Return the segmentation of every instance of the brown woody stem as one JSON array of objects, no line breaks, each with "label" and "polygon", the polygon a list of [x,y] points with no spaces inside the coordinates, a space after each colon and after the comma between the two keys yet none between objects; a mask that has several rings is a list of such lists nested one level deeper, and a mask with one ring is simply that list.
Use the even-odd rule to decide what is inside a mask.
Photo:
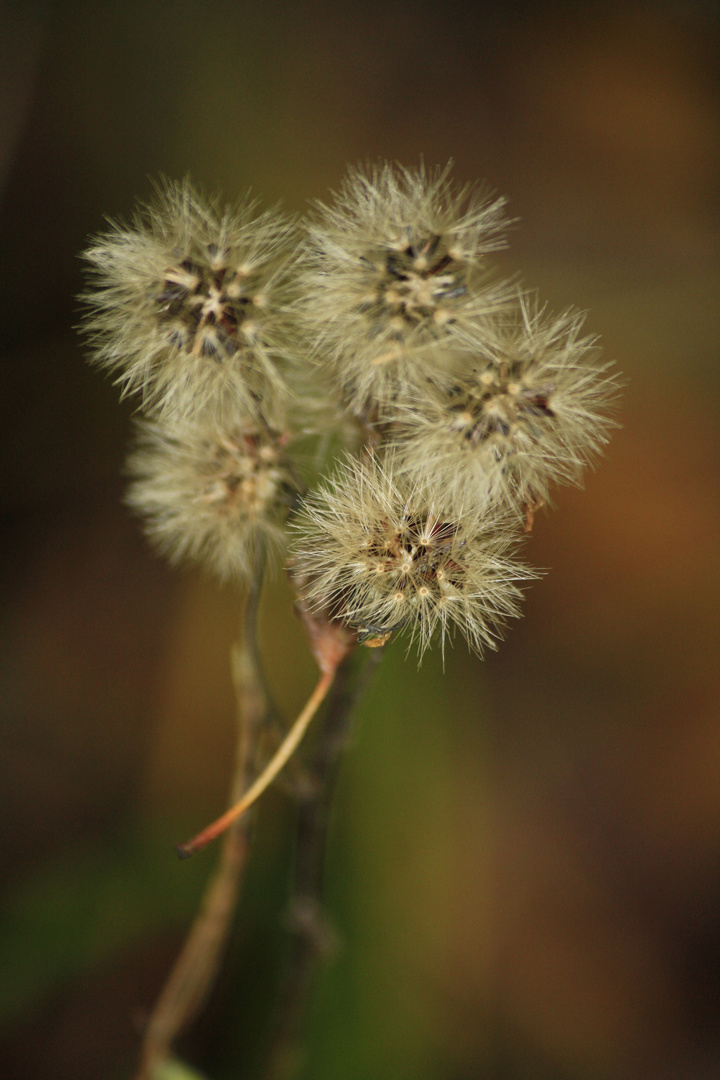
[{"label": "brown woody stem", "polygon": [[[150,1016],[143,1042],[141,1060],[136,1080],[150,1080],[154,1072],[169,1056],[174,1041],[200,1009],[213,983],[236,905],[247,849],[247,830],[239,826],[227,834],[217,870],[206,888],[201,907]],[[245,786],[256,755],[258,738],[269,717],[268,705],[257,648],[257,619],[264,572],[265,552],[258,549],[249,593],[244,606],[240,638],[232,651],[232,670],[237,702],[237,743],[230,798],[237,799]]]}]

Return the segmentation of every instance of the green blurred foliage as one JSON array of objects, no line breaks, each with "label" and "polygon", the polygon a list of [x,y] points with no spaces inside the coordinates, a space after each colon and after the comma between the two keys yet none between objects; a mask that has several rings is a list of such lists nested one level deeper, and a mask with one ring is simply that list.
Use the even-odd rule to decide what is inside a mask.
[{"label": "green blurred foliage", "polygon": [[0,994],[0,1026],[3,1030],[32,1006],[60,992],[67,984],[118,955],[152,932],[182,929],[192,918],[201,894],[206,868],[193,867],[183,878],[182,888],[178,888],[177,859],[173,851],[148,841],[126,836],[113,844],[77,846],[40,864],[5,893],[0,910],[0,965],[4,974]]}]

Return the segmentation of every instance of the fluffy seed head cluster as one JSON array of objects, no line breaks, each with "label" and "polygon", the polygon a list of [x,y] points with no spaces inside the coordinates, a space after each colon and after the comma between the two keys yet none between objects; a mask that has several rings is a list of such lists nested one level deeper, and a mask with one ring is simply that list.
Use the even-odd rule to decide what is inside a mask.
[{"label": "fluffy seed head cluster", "polygon": [[498,343],[490,345],[480,335],[465,352],[452,385],[442,388],[428,388],[407,404],[398,425],[399,468],[413,477],[432,476],[432,483],[453,499],[498,502],[512,508],[546,502],[551,483],[579,483],[584,465],[593,460],[606,440],[611,422],[607,413],[618,388],[606,365],[599,363],[594,339],[580,336],[584,316],[571,311],[559,316],[549,316],[523,294],[518,301],[515,318],[498,330]]},{"label": "fluffy seed head cluster", "polygon": [[[355,435],[358,453],[307,497],[294,523],[296,538],[291,565],[302,606],[354,629],[360,641],[376,643],[405,628],[422,653],[436,635],[444,641],[456,628],[477,651],[493,644],[506,618],[517,613],[521,583],[534,575],[513,557],[522,522],[557,482],[575,483],[606,441],[617,384],[573,311],[553,317],[515,285],[492,278],[487,256],[503,244],[503,200],[452,185],[449,170],[385,166],[352,169],[332,204],[317,204],[293,261],[294,226],[274,212],[259,213],[247,199],[233,208],[204,203],[188,182],[165,185],[129,226],[115,225],[86,253],[92,269],[85,326],[96,362],[111,370],[126,393],[137,393],[146,418],[130,461],[130,503],[144,518],[152,541],[174,561],[186,558],[202,563],[224,579],[247,577],[257,547],[280,546],[299,493],[286,454],[291,445],[289,415],[297,428],[344,412],[334,436],[347,449]],[[303,353],[307,363],[279,371],[281,363]]]},{"label": "fluffy seed head cluster", "polygon": [[466,188],[454,192],[449,180],[449,168],[433,170],[384,167],[352,170],[332,206],[319,204],[307,231],[307,242],[297,282],[300,297],[298,310],[315,359],[332,369],[352,410],[364,415],[384,408],[413,387],[444,376],[445,347],[480,323],[492,335],[491,317],[504,308],[508,290],[489,281],[485,255],[502,245],[504,200],[484,197]]},{"label": "fluffy seed head cluster", "polygon": [[279,340],[276,332],[280,261],[290,234],[287,221],[273,211],[256,214],[256,205],[248,200],[224,209],[205,203],[187,181],[179,184],[166,183],[154,202],[137,213],[130,227],[119,223],[97,239],[85,254],[92,267],[92,288],[83,296],[90,312],[84,324],[93,349],[93,360],[112,370],[125,393],[140,393],[144,410],[183,419],[209,410],[216,417],[253,408],[282,386],[278,370]]},{"label": "fluffy seed head cluster", "polygon": [[252,570],[252,558],[257,545],[281,547],[284,537],[283,523],[296,492],[295,482],[286,461],[283,436],[259,422],[245,422],[233,428],[219,428],[209,422],[195,424],[150,422],[140,424],[138,444],[128,460],[128,471],[134,479],[127,494],[128,503],[145,519],[146,531],[152,542],[174,562],[189,560],[210,567],[221,580],[245,578]]},{"label": "fluffy seed head cluster", "polygon": [[518,614],[519,583],[535,575],[507,555],[515,536],[504,518],[483,516],[477,509],[448,508],[432,498],[421,486],[395,481],[391,459],[383,465],[373,456],[364,462],[349,460],[332,479],[309,496],[296,526],[300,536],[295,548],[295,571],[307,581],[306,596],[358,631],[360,640],[381,641],[393,631],[407,629],[422,655],[438,630],[443,643],[450,632],[457,627],[478,653],[486,646],[494,647],[499,628],[509,616]]}]

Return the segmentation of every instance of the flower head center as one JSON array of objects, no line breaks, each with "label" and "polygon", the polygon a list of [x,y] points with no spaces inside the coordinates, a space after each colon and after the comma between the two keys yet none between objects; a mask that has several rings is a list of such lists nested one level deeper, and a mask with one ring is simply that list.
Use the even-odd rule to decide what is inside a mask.
[{"label": "flower head center", "polygon": [[157,297],[160,319],[169,329],[169,339],[171,344],[181,349],[189,348],[195,355],[204,355],[218,360],[235,355],[243,344],[238,332],[255,300],[246,287],[246,273],[232,268],[220,260],[218,255],[208,264],[188,256],[166,269],[162,289]]},{"label": "flower head center", "polygon": [[377,300],[390,316],[411,324],[415,324],[433,319],[439,309],[452,305],[452,301],[464,295],[466,291],[463,266],[449,252],[441,236],[432,234],[418,240],[410,239],[402,244],[395,245],[385,253],[384,264],[377,283]]}]

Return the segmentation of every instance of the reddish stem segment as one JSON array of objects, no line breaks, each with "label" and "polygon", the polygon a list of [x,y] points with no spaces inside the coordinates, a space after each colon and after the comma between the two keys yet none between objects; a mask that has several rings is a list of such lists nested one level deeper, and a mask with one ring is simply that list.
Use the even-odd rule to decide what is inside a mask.
[{"label": "reddish stem segment", "polygon": [[275,778],[290,758],[302,739],[313,717],[327,694],[334,679],[337,668],[333,666],[322,674],[311,696],[273,757],[261,774],[244,794],[238,802],[210,825],[185,844],[178,846],[177,850],[180,858],[187,858],[199,851],[223,832],[241,816],[256,800]]}]

